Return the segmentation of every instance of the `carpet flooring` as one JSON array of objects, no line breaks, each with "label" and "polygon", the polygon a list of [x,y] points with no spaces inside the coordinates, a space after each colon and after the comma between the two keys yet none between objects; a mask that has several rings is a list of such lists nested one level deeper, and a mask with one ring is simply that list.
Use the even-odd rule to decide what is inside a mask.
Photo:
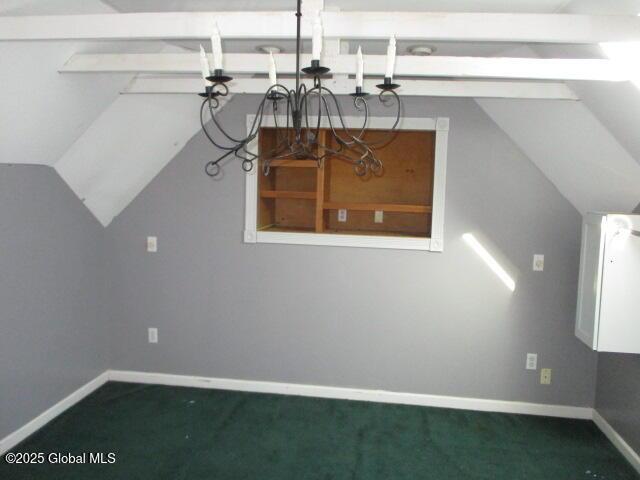
[{"label": "carpet flooring", "polygon": [[[45,464],[9,465],[3,458],[0,464],[0,479],[129,480],[141,479],[288,480],[464,480],[468,479],[515,480],[623,480],[640,478],[591,421],[492,413],[301,397],[109,382],[14,448],[12,452],[44,453]],[[48,464],[50,454],[55,461],[65,454],[83,455],[87,463],[65,464]],[[109,453],[115,454],[115,464],[89,464],[89,452],[102,452],[107,462]]]}]

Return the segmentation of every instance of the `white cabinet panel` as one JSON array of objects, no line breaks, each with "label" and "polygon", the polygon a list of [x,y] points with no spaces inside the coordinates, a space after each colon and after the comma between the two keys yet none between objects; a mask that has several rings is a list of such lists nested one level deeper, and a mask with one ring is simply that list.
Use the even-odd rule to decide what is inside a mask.
[{"label": "white cabinet panel", "polygon": [[599,315],[601,280],[601,267],[604,254],[604,241],[606,217],[601,215],[587,214],[583,222],[580,271],[576,326],[575,332],[580,339],[592,348],[597,349],[597,335]]},{"label": "white cabinet panel", "polygon": [[599,351],[629,353],[640,353],[640,215],[596,214],[587,214],[583,224],[583,231],[576,325],[576,335],[591,348]]}]

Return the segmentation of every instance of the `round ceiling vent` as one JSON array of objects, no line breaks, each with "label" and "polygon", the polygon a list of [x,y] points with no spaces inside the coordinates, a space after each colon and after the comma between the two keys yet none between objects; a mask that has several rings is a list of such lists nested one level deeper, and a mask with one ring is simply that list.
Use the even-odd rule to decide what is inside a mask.
[{"label": "round ceiling vent", "polygon": [[269,53],[278,54],[283,52],[283,50],[281,47],[273,45],[260,45],[256,47],[256,51],[263,53]]},{"label": "round ceiling vent", "polygon": [[407,51],[411,54],[417,56],[427,56],[431,55],[436,51],[435,47],[428,46],[426,45],[416,45],[408,47]]}]

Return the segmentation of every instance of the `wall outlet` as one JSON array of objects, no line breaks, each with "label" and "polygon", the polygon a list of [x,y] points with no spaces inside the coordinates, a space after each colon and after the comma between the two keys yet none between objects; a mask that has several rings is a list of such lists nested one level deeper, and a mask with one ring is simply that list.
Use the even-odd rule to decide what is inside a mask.
[{"label": "wall outlet", "polygon": [[536,271],[543,271],[544,269],[544,255],[540,254],[535,254],[533,258],[533,270]]},{"label": "wall outlet", "polygon": [[526,360],[526,369],[529,370],[536,370],[537,368],[537,354],[533,353],[527,353]]},{"label": "wall outlet", "polygon": [[549,385],[551,384],[551,380],[552,370],[548,368],[542,368],[541,371],[540,379],[540,383],[544,385]]},{"label": "wall outlet", "polygon": [[158,329],[156,328],[148,328],[148,342],[151,343],[158,343]]},{"label": "wall outlet", "polygon": [[338,212],[338,221],[341,222],[346,222],[347,220],[347,210],[345,209],[339,209]]},{"label": "wall outlet", "polygon": [[155,236],[148,236],[147,239],[147,252],[154,253],[158,252],[158,246],[157,237]]},{"label": "wall outlet", "polygon": [[382,210],[376,210],[374,216],[374,222],[377,223],[383,223],[383,215],[384,215]]}]

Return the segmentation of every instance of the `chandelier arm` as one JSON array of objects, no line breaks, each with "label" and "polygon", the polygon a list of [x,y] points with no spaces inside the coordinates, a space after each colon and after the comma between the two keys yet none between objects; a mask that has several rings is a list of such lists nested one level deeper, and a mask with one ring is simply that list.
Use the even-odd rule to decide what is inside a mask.
[{"label": "chandelier arm", "polygon": [[[321,87],[322,90],[327,92],[330,97],[333,101],[336,107],[336,111],[343,131],[354,141],[359,137],[354,136],[349,129],[346,124],[342,112],[342,110],[336,96],[330,90],[325,87]],[[365,128],[368,117],[365,117],[365,120],[359,134],[361,136]],[[329,111],[326,115],[330,116]],[[349,143],[346,144],[349,145]]]},{"label": "chandelier arm", "polygon": [[[314,135],[316,142],[318,141],[321,124],[322,114],[322,97],[320,89],[317,93],[318,97],[318,118],[316,128]],[[316,77],[318,78],[318,85],[320,88],[320,77]]]},{"label": "chandelier arm", "polygon": [[315,160],[319,159],[313,151],[314,150],[313,145],[318,144],[319,134],[320,115],[318,115],[318,126],[314,128],[309,121],[309,102],[308,95],[313,89],[310,91],[305,93],[301,100],[304,109],[305,117],[305,126],[304,145],[306,153],[306,156]]},{"label": "chandelier arm", "polygon": [[[367,171],[367,164],[363,161],[361,153],[362,152],[357,150],[362,148],[361,142],[357,141],[344,126],[344,123],[340,115],[340,119],[343,124],[343,128],[345,131],[353,140],[349,142],[342,139],[335,130],[331,120],[331,116],[327,101],[323,96],[323,101],[329,122],[330,127],[335,138],[338,142],[339,150],[331,150],[330,153],[338,155],[338,157],[352,164],[356,175],[361,176],[365,175]],[[355,160],[351,157],[341,152],[345,147],[356,152],[361,156],[359,159]]]},{"label": "chandelier arm", "polygon": [[201,109],[201,113],[200,117],[201,125],[203,131],[210,142],[219,149],[231,152],[236,148],[234,147],[229,147],[218,144],[214,139],[207,129],[204,120],[203,114],[205,105],[207,102],[206,98],[202,104]]},{"label": "chandelier arm", "polygon": [[287,119],[286,134],[287,146],[290,150],[292,147],[292,140],[289,133],[292,127],[295,131],[295,122],[293,121],[293,117],[295,110],[296,98],[296,94],[294,90],[290,90],[289,95],[287,101]]},{"label": "chandelier arm", "polygon": [[212,119],[214,123],[218,128],[221,133],[231,141],[240,144],[232,148],[236,148],[240,145],[248,143],[252,141],[257,135],[259,129],[262,123],[264,108],[268,93],[264,95],[264,96],[259,106],[248,134],[245,138],[241,139],[236,139],[230,136],[219,123],[216,118],[213,111],[210,106],[210,114]]},{"label": "chandelier arm", "polygon": [[211,119],[217,128],[219,132],[220,132],[230,141],[235,143],[239,143],[243,140],[239,140],[234,138],[228,134],[227,133],[217,120],[216,117],[214,110],[209,103],[209,110]]},{"label": "chandelier arm", "polygon": [[[314,134],[317,144],[320,146],[320,144],[317,140],[319,137],[319,133],[321,125],[322,111],[322,105],[324,104],[330,128],[335,137],[339,137],[335,131],[331,123],[331,115],[325,99],[322,94],[322,89],[319,77],[313,88],[305,92],[302,98],[306,106],[308,102],[307,97],[314,93],[318,95],[318,120]],[[314,159],[321,160],[327,156],[322,154],[321,158],[314,154]],[[307,128],[310,129],[307,118]],[[343,139],[337,138],[339,143]],[[322,147],[326,147],[324,144]]]},{"label": "chandelier arm", "polygon": [[[303,100],[305,104],[305,109],[308,113],[309,106],[308,106],[310,95],[314,93],[318,95],[318,107],[317,122],[313,136],[314,140],[318,143],[319,134],[320,130],[322,114],[321,104],[322,105],[320,92],[321,84],[321,79],[319,75],[315,75],[313,80],[315,85],[309,90],[307,90],[305,85],[305,93],[303,97]],[[309,126],[308,117],[307,119],[307,138],[309,138],[308,132],[311,131],[311,127]]]},{"label": "chandelier arm", "polygon": [[[243,139],[237,139],[228,134],[225,130],[217,120],[212,108],[210,106],[210,112],[212,120],[220,132],[228,139],[233,142],[238,143],[242,143],[247,140],[247,136]],[[262,100],[258,109],[258,114],[261,118],[262,115],[261,112],[264,107],[264,104],[266,100],[266,93]],[[254,122],[250,131],[252,131],[254,125],[257,118],[257,115],[255,119],[254,117]]]},{"label": "chandelier arm", "polygon": [[278,155],[278,152],[282,151],[286,146],[287,142],[287,138],[281,132],[282,129],[278,123],[278,116],[276,115],[275,100],[274,102],[273,117],[275,129],[276,139],[276,146],[270,150],[269,156],[264,158],[265,162]]},{"label": "chandelier arm", "polygon": [[364,97],[354,97],[354,105],[356,109],[361,111],[361,107],[358,107],[360,103],[364,109],[364,113],[365,115],[362,127],[359,134],[355,137],[359,140],[363,138],[365,131],[366,126],[368,122],[369,114],[369,110],[368,103]]},{"label": "chandelier arm", "polygon": [[382,99],[382,95],[386,94],[390,94],[394,96],[397,107],[396,117],[394,123],[391,128],[386,131],[386,134],[384,139],[374,142],[369,143],[370,146],[374,148],[378,148],[386,145],[392,141],[398,133],[396,129],[400,121],[401,117],[401,101],[399,95],[393,90],[388,90],[386,91],[382,91],[378,96],[381,103],[385,104],[386,102]]},{"label": "chandelier arm", "polygon": [[[234,152],[234,150],[230,150],[219,157],[216,160],[210,161],[206,164],[204,169],[206,174],[214,178],[220,174],[221,170],[219,163]],[[212,172],[211,167],[216,167]]]},{"label": "chandelier arm", "polygon": [[[249,172],[253,169],[254,163],[258,156],[247,150],[246,144],[242,144],[244,145],[239,146],[235,153],[236,157],[242,160],[242,168],[245,172]],[[239,153],[241,150],[243,154]]]},{"label": "chandelier arm", "polygon": [[[324,104],[330,129],[333,135],[340,144],[349,147],[355,143],[349,131],[345,128],[343,122],[343,129],[348,136],[352,138],[351,141],[343,139],[338,133],[334,127],[330,109],[328,103],[324,97],[322,97],[323,103]],[[338,112],[339,117],[341,118],[339,110]]]}]

